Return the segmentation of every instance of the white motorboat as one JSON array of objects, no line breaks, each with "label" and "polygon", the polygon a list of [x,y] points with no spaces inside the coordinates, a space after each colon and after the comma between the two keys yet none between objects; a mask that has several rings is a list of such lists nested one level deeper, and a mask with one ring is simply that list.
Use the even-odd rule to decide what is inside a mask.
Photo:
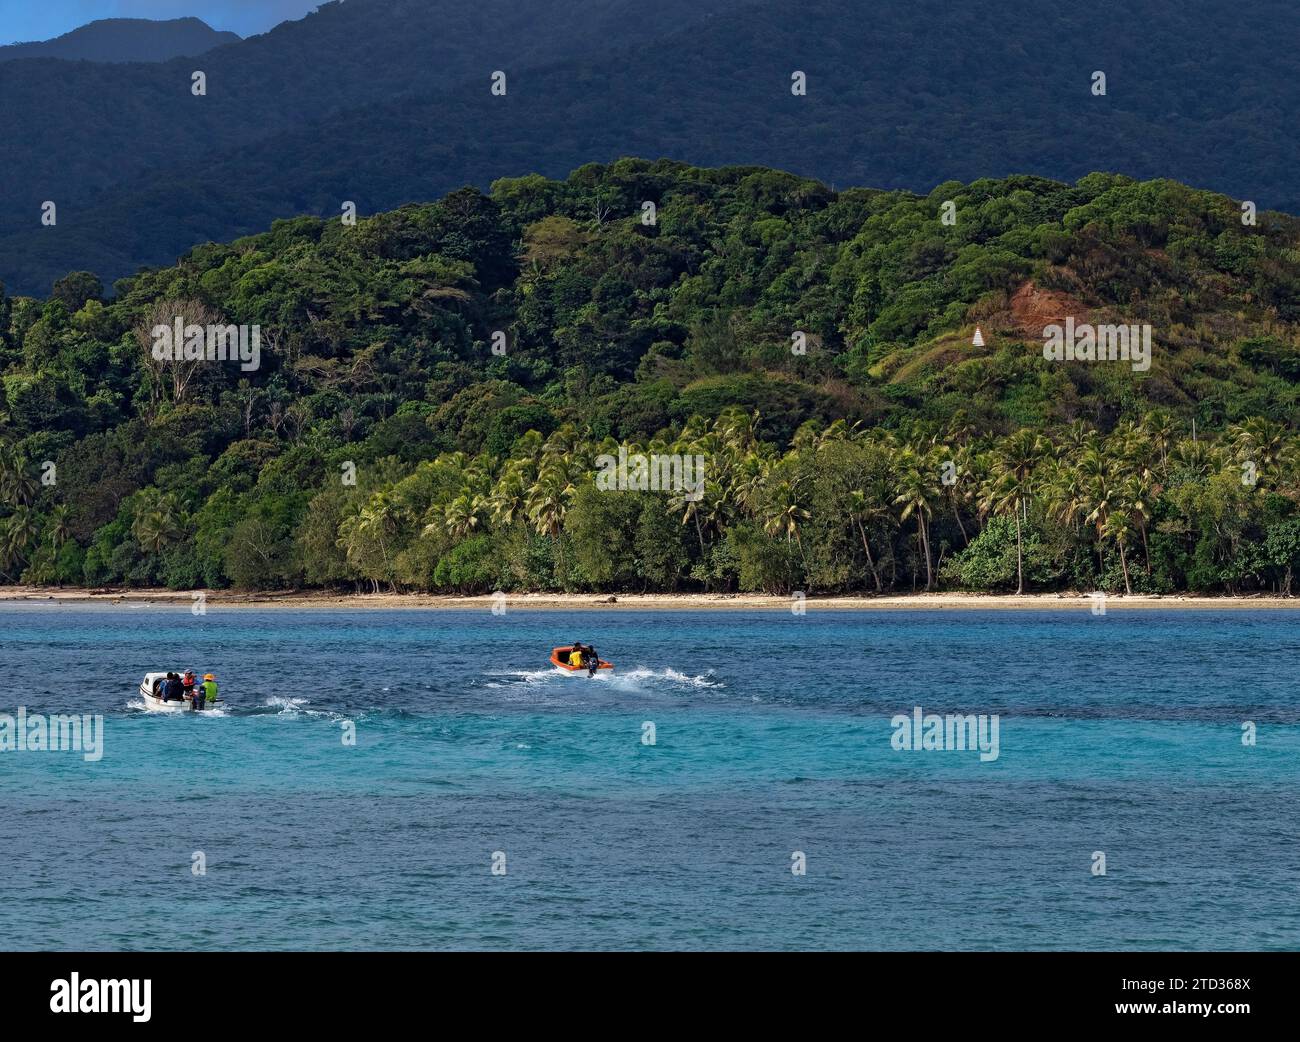
[{"label": "white motorboat", "polygon": [[[139,686],[139,693],[144,703],[146,710],[160,712],[187,712],[194,711],[191,702],[187,700],[177,701],[164,701],[160,695],[162,681],[166,680],[168,673],[164,671],[147,673]],[[182,671],[173,671],[179,675],[183,675]]]}]

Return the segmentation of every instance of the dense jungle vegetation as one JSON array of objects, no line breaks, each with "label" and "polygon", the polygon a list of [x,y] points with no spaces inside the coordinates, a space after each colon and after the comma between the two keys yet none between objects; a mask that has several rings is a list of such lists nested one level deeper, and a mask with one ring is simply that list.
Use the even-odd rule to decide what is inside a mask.
[{"label": "dense jungle vegetation", "polygon": [[[1291,591],[1300,558],[1300,220],[1270,212],[1247,224],[1236,201],[1173,183],[1094,173],[1071,185],[1028,176],[941,185],[929,194],[830,187],[775,170],[628,160],[579,168],[564,182],[526,175],[347,223],[302,217],[228,244],[210,244],[106,288],[87,271],[58,279],[47,299],[0,294],[0,582],[386,590],[976,590]],[[176,313],[261,328],[261,365],[156,361],[149,330]],[[1116,363],[1044,360],[1043,327],[1071,315],[1078,322],[1151,324],[1155,344],[1149,372]],[[631,453],[700,455],[706,463],[702,496],[597,489],[594,459],[625,446]]]}]

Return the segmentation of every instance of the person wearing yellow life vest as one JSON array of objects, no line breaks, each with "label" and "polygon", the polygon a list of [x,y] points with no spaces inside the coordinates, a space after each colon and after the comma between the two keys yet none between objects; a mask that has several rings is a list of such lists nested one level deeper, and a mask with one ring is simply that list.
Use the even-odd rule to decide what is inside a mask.
[{"label": "person wearing yellow life vest", "polygon": [[578,642],[574,642],[569,657],[569,665],[578,668],[587,668],[589,676],[594,675],[599,667],[599,658],[593,646],[584,646]]},{"label": "person wearing yellow life vest", "polygon": [[216,703],[218,696],[218,687],[215,676],[210,673],[204,675],[204,681],[202,685],[202,693],[205,701],[210,706]]}]

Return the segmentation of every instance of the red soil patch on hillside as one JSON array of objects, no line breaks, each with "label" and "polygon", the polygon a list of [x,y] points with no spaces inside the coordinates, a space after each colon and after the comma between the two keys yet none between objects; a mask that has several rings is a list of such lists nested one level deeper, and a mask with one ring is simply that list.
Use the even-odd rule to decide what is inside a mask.
[{"label": "red soil patch on hillside", "polygon": [[1033,280],[1027,280],[1011,297],[1009,301],[1011,324],[1027,337],[1040,338],[1046,325],[1063,323],[1066,317],[1073,315],[1081,322],[1089,309],[1077,299],[1065,293],[1038,287]]}]

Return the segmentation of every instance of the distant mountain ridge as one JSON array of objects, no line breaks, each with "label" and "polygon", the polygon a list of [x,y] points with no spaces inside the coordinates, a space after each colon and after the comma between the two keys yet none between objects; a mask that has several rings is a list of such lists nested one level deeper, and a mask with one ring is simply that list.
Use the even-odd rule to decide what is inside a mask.
[{"label": "distant mountain ridge", "polygon": [[[14,291],[42,293],[67,270],[92,269],[110,280],[208,241],[226,241],[292,214],[334,215],[346,199],[368,213],[526,170],[560,178],[582,163],[630,154],[665,156],[707,166],[754,164],[779,167],[841,187],[866,184],[928,192],[938,183],[1027,172],[1069,181],[1101,168],[1145,179],[1167,177],[1277,209],[1300,211],[1300,141],[1283,130],[1300,106],[1300,52],[1271,42],[1300,34],[1300,10],[1279,0],[1261,0],[1248,21],[1230,0],[1210,0],[1191,9],[1168,0],[1075,4],[1065,0],[1008,0],[985,12],[954,8],[942,0],[881,0],[867,17],[854,0],[826,0],[798,13],[777,0],[664,0],[649,10],[637,0],[542,0],[507,8],[465,7],[446,0],[348,0],[206,56],[207,96],[190,94],[191,60],[127,67],[40,62],[0,65],[0,137],[11,143],[13,162],[0,167],[0,278]],[[41,206],[58,201],[58,230],[40,226]],[[507,73],[508,94],[494,97],[488,86],[495,71]],[[796,72],[807,74],[806,97],[790,91]],[[1105,95],[1092,91],[1096,70],[1108,74]]]},{"label": "distant mountain ridge", "polygon": [[199,55],[222,45],[241,42],[241,37],[234,32],[214,30],[197,17],[165,20],[121,18],[96,20],[51,40],[19,43],[0,47],[0,63],[23,59],[48,58],[113,63],[140,62],[163,62],[178,57]]}]

